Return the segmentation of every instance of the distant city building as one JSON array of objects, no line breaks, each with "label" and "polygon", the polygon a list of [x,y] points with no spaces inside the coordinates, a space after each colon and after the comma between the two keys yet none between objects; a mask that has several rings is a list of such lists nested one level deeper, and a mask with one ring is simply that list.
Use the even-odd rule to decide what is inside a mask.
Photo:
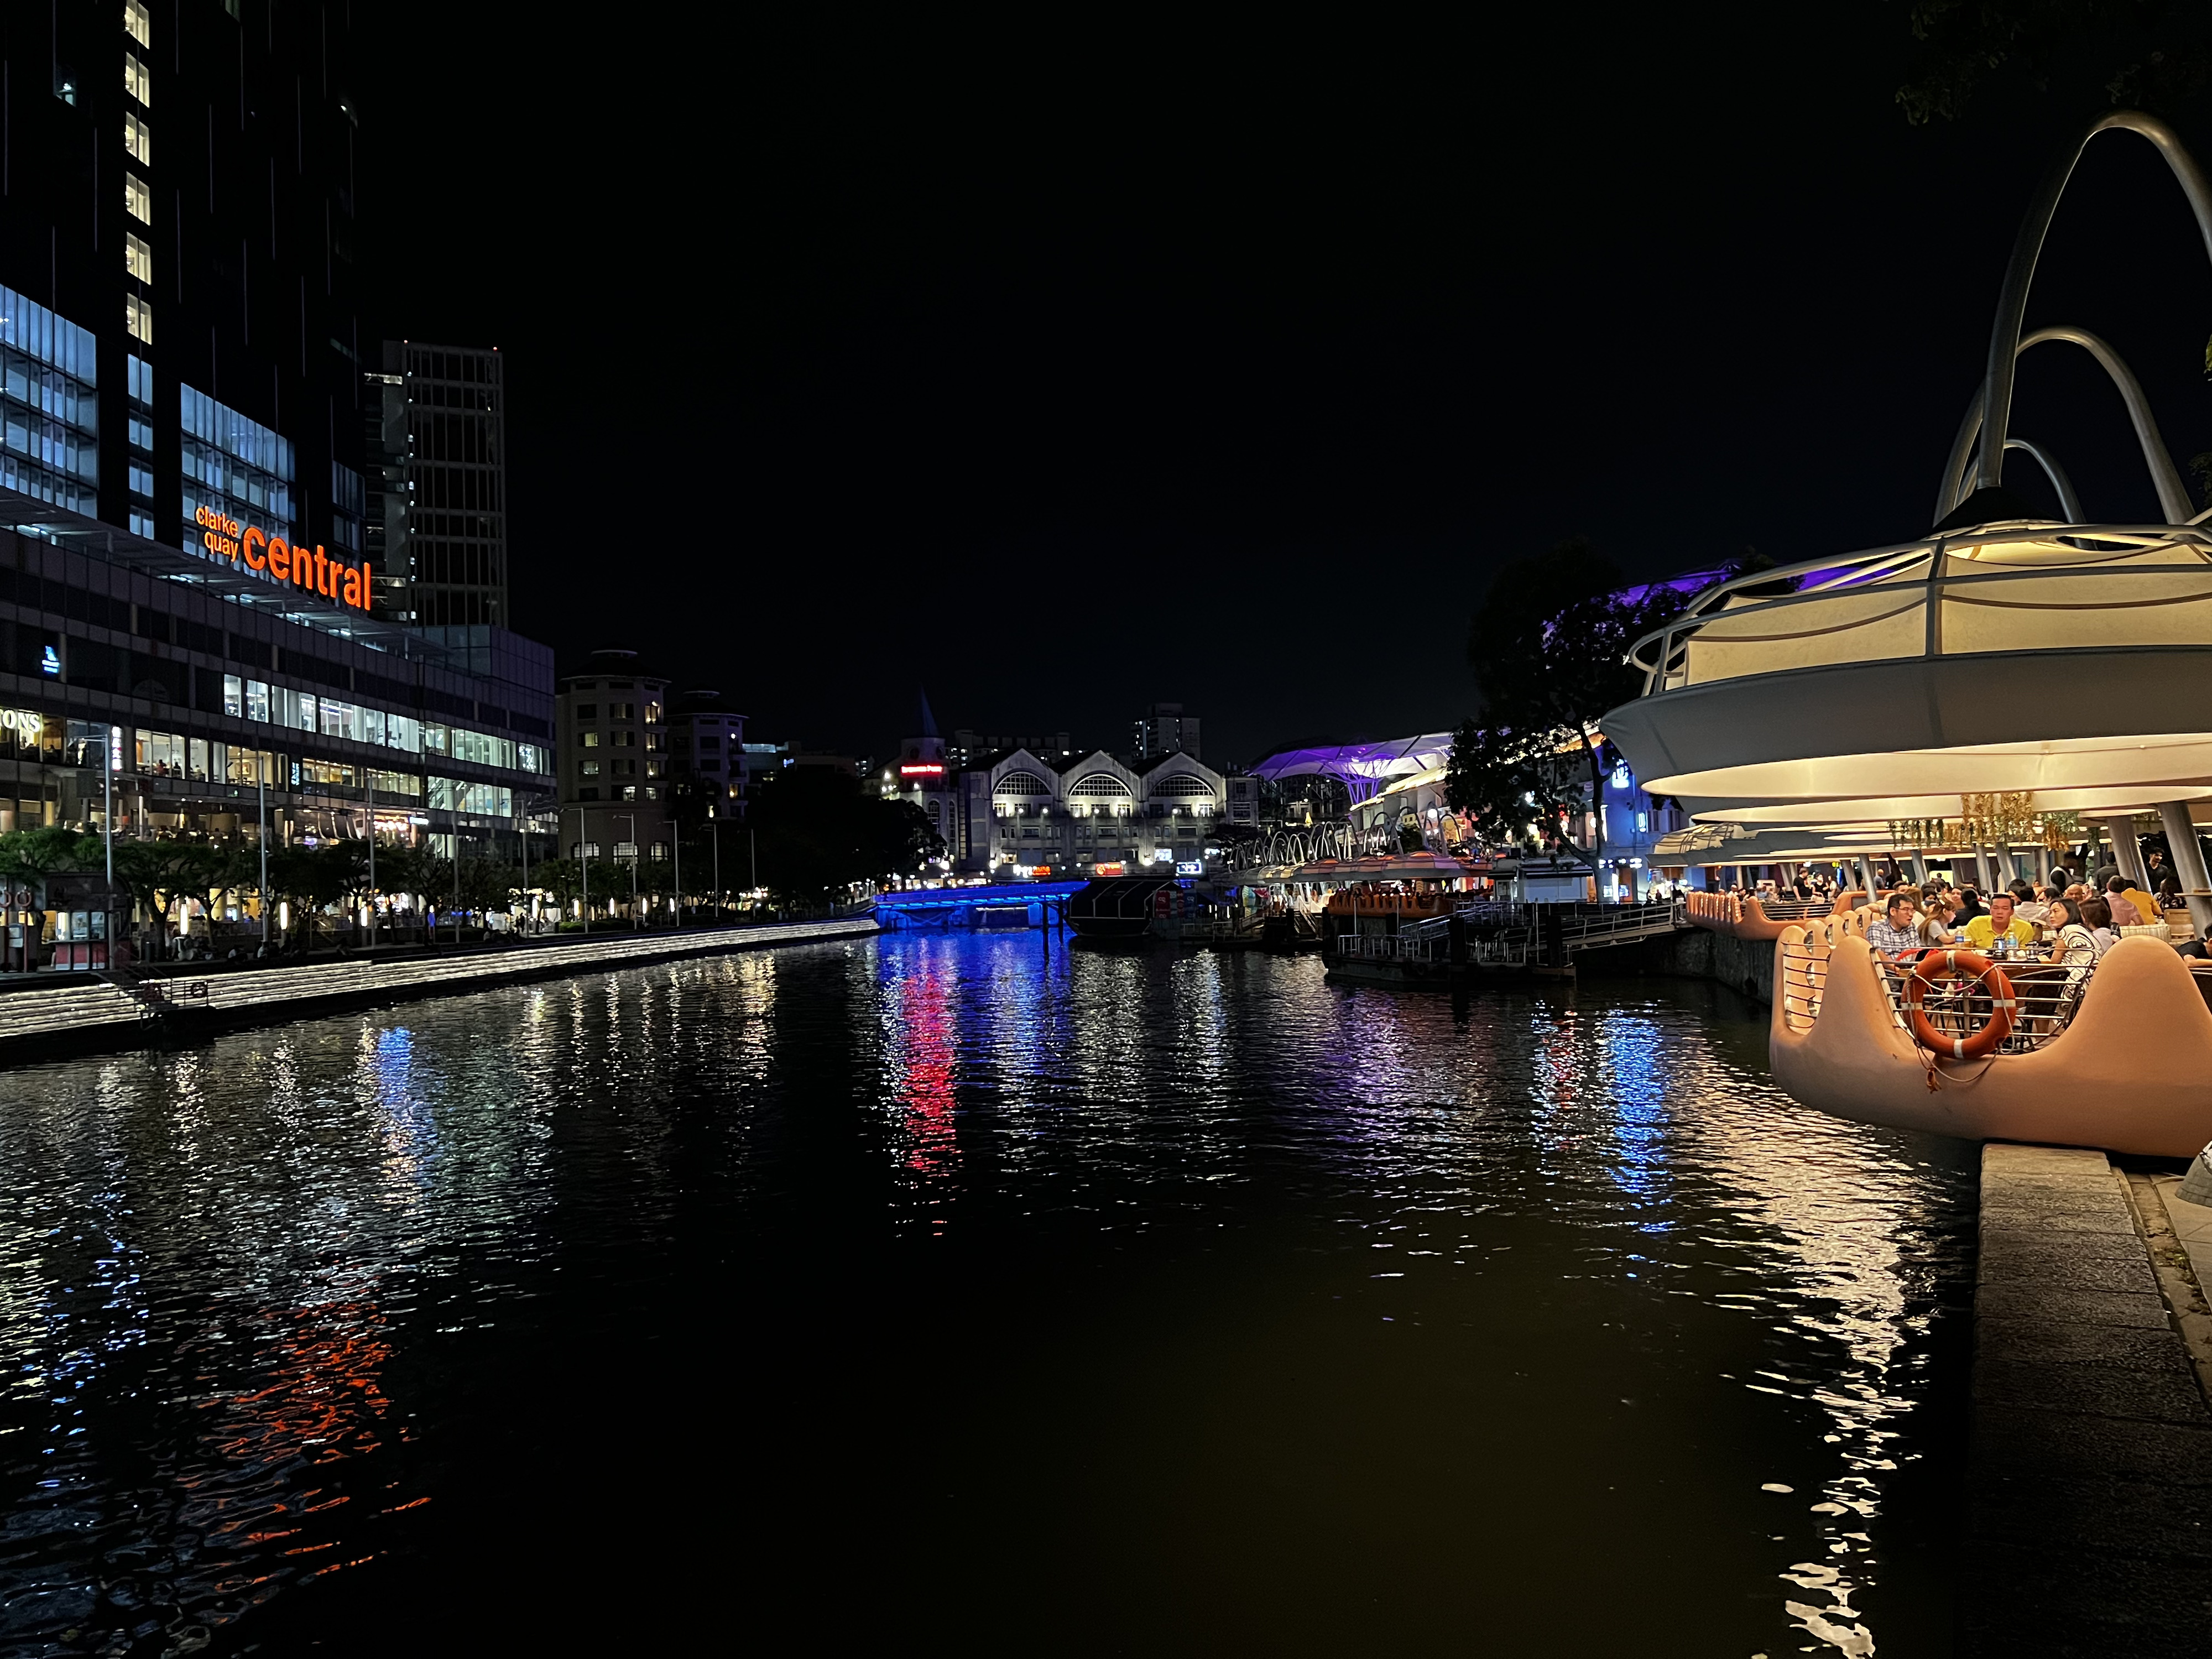
[{"label": "distant city building", "polygon": [[1150,705],[1135,724],[1135,751],[1139,759],[1150,759],[1173,753],[1186,753],[1197,759],[1201,754],[1200,719],[1194,715],[1186,715],[1180,703],[1164,702]]},{"label": "distant city building", "polygon": [[1261,779],[1249,775],[1232,775],[1225,778],[1225,818],[1232,824],[1257,828],[1261,819]]},{"label": "distant city building", "polygon": [[957,729],[946,748],[946,760],[957,769],[963,769],[1014,749],[1026,749],[1036,755],[1058,760],[1073,758],[1075,752],[1069,732],[1064,731],[1048,734],[1006,734],[985,733],[966,728]]},{"label": "distant city building", "polygon": [[669,787],[687,823],[702,818],[739,818],[744,816],[749,776],[747,746],[744,739],[745,716],[724,707],[720,691],[695,690],[684,692],[672,701],[667,720]]},{"label": "distant city building", "polygon": [[562,819],[559,842],[567,856],[595,858],[668,857],[670,839],[667,791],[666,679],[639,673],[634,651],[594,652],[584,672],[562,678],[558,693],[558,773]]},{"label": "distant city building", "polygon": [[369,475],[367,514],[377,576],[377,597],[387,614],[460,644],[445,630],[508,625],[509,610],[506,515],[503,362],[497,349],[385,340],[380,347],[380,368],[364,372],[364,455]]}]

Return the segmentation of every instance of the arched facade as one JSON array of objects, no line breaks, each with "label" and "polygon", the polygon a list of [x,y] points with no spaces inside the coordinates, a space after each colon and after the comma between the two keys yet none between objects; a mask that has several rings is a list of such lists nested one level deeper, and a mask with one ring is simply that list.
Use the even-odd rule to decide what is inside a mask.
[{"label": "arched facade", "polygon": [[1185,754],[1170,755],[1142,774],[1101,750],[1056,767],[1026,750],[1018,750],[963,779],[969,871],[1012,878],[1048,872],[1055,877],[1205,862],[1212,820],[1224,811],[1227,790],[1223,776]]}]

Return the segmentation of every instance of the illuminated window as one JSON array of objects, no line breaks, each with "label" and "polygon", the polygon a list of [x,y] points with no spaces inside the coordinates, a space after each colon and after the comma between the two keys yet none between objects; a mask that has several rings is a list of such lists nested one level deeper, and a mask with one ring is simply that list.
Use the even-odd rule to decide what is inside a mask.
[{"label": "illuminated window", "polygon": [[128,34],[142,46],[150,48],[150,13],[143,0],[124,0],[124,25]]},{"label": "illuminated window", "polygon": [[246,689],[246,719],[265,723],[270,720],[270,688],[267,684],[253,680],[247,680]]},{"label": "illuminated window", "polygon": [[142,163],[150,166],[150,126],[134,113],[126,112],[125,126],[125,140],[126,151]]},{"label": "illuminated window", "polygon": [[586,748],[597,748],[599,743],[599,734],[596,732],[587,731],[578,733],[579,746]]},{"label": "illuminated window", "polygon": [[595,760],[589,760],[580,763],[580,775],[586,777],[596,777],[600,775],[601,768],[600,763]]},{"label": "illuminated window", "polygon": [[150,107],[150,73],[135,55],[126,53],[125,60],[125,84],[126,92],[141,104]]},{"label": "illuminated window", "polygon": [[152,325],[151,305],[135,294],[126,296],[126,329],[131,337],[146,343],[152,343]]},{"label": "illuminated window", "polygon": [[126,234],[125,244],[126,268],[130,275],[143,283],[151,283],[153,280],[152,261],[149,246],[137,235]]},{"label": "illuminated window", "polygon": [[617,720],[626,720],[634,718],[634,705],[625,702],[610,704],[610,718]]},{"label": "illuminated window", "polygon": [[125,176],[125,204],[127,211],[138,221],[150,225],[152,210],[150,190],[145,181],[126,172]]},{"label": "illuminated window", "polygon": [[240,676],[225,675],[223,680],[223,713],[233,717],[242,717],[243,708],[244,683]]}]

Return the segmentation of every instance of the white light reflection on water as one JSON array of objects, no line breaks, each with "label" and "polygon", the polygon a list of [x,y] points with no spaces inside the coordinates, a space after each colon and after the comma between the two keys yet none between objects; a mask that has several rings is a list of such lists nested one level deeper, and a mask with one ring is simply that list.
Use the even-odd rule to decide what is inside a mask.
[{"label": "white light reflection on water", "polygon": [[[0,1153],[19,1178],[0,1198],[0,1468],[10,1482],[0,1572],[0,1641],[102,1644],[162,1607],[167,1642],[239,1620],[266,1595],[359,1568],[402,1601],[439,1563],[407,1565],[411,1529],[458,1492],[449,1460],[403,1457],[425,1423],[472,1441],[562,1393],[567,1323],[539,1329],[553,1297],[619,1345],[654,1334],[636,1294],[675,1278],[678,1328],[773,1279],[843,1340],[865,1340],[873,1249],[926,1249],[932,1296],[1057,1251],[1014,1305],[1059,1322],[1077,1358],[1049,1379],[1085,1405],[1019,1428],[949,1402],[929,1461],[971,1476],[1003,1431],[1010,1513],[1056,1526],[1097,1513],[1100,1482],[1132,1462],[1140,1508],[1106,1528],[1108,1545],[1212,1514],[1222,1523],[1179,1557],[1121,1559],[1116,1585],[1141,1600],[1189,1560],[1209,1593],[1237,1577],[1287,1593],[1270,1560],[1223,1565],[1276,1515],[1351,1547],[1435,1531],[1444,1566],[1390,1593],[1450,1610],[1595,1444],[1604,1470],[1569,1495],[1579,1516],[1607,1515],[1611,1480],[1655,1479],[1621,1534],[1703,1515],[1711,1606],[1759,1596],[1760,1628],[1848,1655],[1868,1653],[1891,1569],[1875,1550],[1928,1393],[1929,1239],[1957,1222],[1952,1178],[1920,1166],[1908,1140],[1797,1113],[1696,1008],[1626,992],[1400,998],[1325,987],[1316,962],[1199,953],[1097,954],[1030,935],[901,939],[652,967],[238,1035],[196,1049],[0,1074]],[[951,1347],[927,1366],[879,1349],[858,1370],[892,1392],[977,1393]],[[991,1293],[963,1337],[1006,1376],[1048,1362]],[[641,1483],[669,1460],[655,1418],[673,1394],[657,1373],[639,1377],[641,1468],[629,1470],[629,1428],[594,1451]],[[1530,1597],[1528,1574],[1586,1575],[1583,1540],[1535,1553],[1482,1588],[1500,1604]],[[477,1360],[531,1332],[520,1394],[472,1395]],[[1646,1600],[1677,1575],[1626,1548],[1611,1566]],[[1415,1528],[1397,1525],[1443,1461],[1455,1484]],[[1662,1455],[1740,1406],[1741,1419],[1694,1456]],[[520,1536],[562,1519],[507,1509],[472,1497]],[[1088,1297],[1054,1306],[1061,1267],[1098,1291],[1095,1328]],[[1737,1376],[1715,1382],[1719,1351],[1765,1355]],[[1261,1474],[1201,1475],[1243,1445]],[[1158,1399],[1190,1403],[1163,1419],[1114,1415]],[[828,1243],[779,1217],[838,1217]],[[858,1433],[865,1412],[811,1425],[830,1439]],[[810,1279],[813,1258],[852,1246],[834,1278]],[[1745,1442],[1787,1467],[1739,1468]],[[1593,1390],[1591,1369],[1644,1367]]]}]

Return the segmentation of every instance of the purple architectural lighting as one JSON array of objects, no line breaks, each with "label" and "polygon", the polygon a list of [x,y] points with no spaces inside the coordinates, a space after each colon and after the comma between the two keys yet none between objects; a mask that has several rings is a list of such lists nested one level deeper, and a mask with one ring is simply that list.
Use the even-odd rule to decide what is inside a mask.
[{"label": "purple architectural lighting", "polygon": [[1254,775],[1272,782],[1298,776],[1322,775],[1344,784],[1354,805],[1365,802],[1395,781],[1442,766],[1449,757],[1453,733],[1445,732],[1396,739],[1284,750],[1269,756],[1251,769]]}]

